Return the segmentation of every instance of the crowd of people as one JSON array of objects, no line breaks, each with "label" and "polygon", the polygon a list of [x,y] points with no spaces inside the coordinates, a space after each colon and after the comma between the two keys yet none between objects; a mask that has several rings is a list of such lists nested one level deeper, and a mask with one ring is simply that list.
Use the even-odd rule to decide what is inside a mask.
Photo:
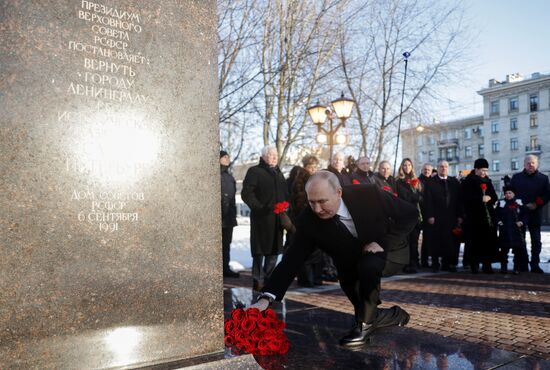
[{"label": "crowd of people", "polygon": [[[492,263],[500,262],[500,272],[508,273],[508,254],[513,251],[513,274],[525,272],[542,273],[540,264],[542,208],[550,198],[550,184],[547,176],[538,171],[538,157],[531,155],[525,157],[523,170],[504,180],[503,198],[499,199],[489,175],[489,164],[484,158],[477,159],[472,170],[466,176],[450,177],[448,161],[441,160],[434,166],[430,163],[423,163],[417,176],[414,162],[408,158],[403,159],[394,176],[390,162],[386,160],[379,162],[374,172],[368,157],[352,158],[335,152],[326,170],[336,175],[342,188],[363,184],[375,186],[413,205],[418,211],[418,221],[408,236],[409,260],[402,273],[415,273],[420,270],[456,272],[459,264],[460,245],[464,243],[462,267],[474,273],[493,273]],[[294,225],[301,212],[309,206],[305,187],[309,178],[319,170],[319,159],[311,154],[302,158],[302,165],[293,167],[286,179],[278,166],[278,154],[275,147],[267,146],[262,151],[258,165],[251,167],[245,177],[241,194],[243,200],[251,210],[250,246],[253,259],[252,273],[254,290],[260,291],[275,268],[277,257],[291,244],[295,230]],[[224,276],[233,277],[239,276],[228,267],[232,228],[236,225],[235,181],[228,171],[229,155],[222,150],[220,157],[222,180],[222,204]],[[297,276],[299,285],[309,287],[338,279],[337,270],[331,258],[316,248],[308,257]],[[290,204],[283,216],[273,212],[274,205],[285,201]],[[528,254],[525,238],[525,232],[530,232],[531,248]]]}]

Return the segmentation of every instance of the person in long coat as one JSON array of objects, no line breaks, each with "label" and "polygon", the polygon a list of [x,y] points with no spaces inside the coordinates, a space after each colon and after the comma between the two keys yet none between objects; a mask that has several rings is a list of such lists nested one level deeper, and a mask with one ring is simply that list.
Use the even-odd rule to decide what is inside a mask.
[{"label": "person in long coat", "polygon": [[441,269],[447,271],[456,272],[456,265],[458,264],[459,248],[459,244],[452,232],[453,229],[462,222],[461,209],[459,205],[460,189],[460,184],[456,178],[448,175],[448,162],[443,160],[438,163],[437,175],[427,182],[424,194],[424,208],[426,213],[427,225],[430,229],[429,234],[431,235],[430,246],[430,253],[432,261],[432,269],[435,273]]},{"label": "person in long coat", "polygon": [[370,159],[365,156],[359,158],[356,162],[357,169],[351,174],[351,178],[352,184],[374,184],[375,182],[374,177],[374,173],[370,169]]},{"label": "person in long coat", "polygon": [[259,291],[269,278],[276,264],[278,255],[282,253],[283,245],[283,227],[280,216],[274,212],[275,204],[288,200],[287,185],[284,176],[278,166],[278,152],[274,146],[266,146],[262,150],[259,164],[249,169],[243,182],[241,197],[251,210],[250,244],[253,261],[252,271],[253,289]]},{"label": "person in long coat", "polygon": [[237,211],[235,198],[236,192],[236,182],[234,178],[229,172],[230,158],[228,152],[221,150],[220,155],[221,195],[222,225],[222,245],[223,277],[239,277],[239,273],[232,271],[229,266],[230,258],[230,246],[232,241],[233,229],[237,224],[237,218],[236,220]]},{"label": "person in long coat", "polygon": [[479,264],[482,263],[482,271],[485,273],[494,273],[490,263],[499,261],[498,254],[498,242],[497,237],[494,206],[498,198],[491,180],[488,176],[488,161],[483,158],[479,158],[474,163],[474,170],[464,178],[461,184],[462,202],[464,209],[464,229],[467,251],[472,273],[477,273],[479,270]]},{"label": "person in long coat", "polygon": [[[422,221],[421,225],[422,231],[422,241],[420,249],[420,262],[422,268],[429,268],[429,256],[430,246],[429,246],[431,239],[430,231],[431,231],[430,225],[427,224],[427,218],[425,215],[424,203],[423,198],[420,203],[421,215]],[[421,174],[418,176],[423,188],[423,192],[426,187],[426,182],[432,178],[432,174],[433,166],[429,163],[424,163],[421,170]]]},{"label": "person in long coat", "polygon": [[391,174],[391,166],[388,160],[384,160],[379,163],[378,170],[373,176],[374,183],[378,185],[382,189],[389,192],[393,193],[397,192],[396,186],[396,182],[395,178]]},{"label": "person in long coat", "polygon": [[301,214],[296,224],[296,234],[292,244],[280,263],[276,268],[254,307],[261,310],[266,309],[270,301],[281,300],[301,266],[315,248],[319,247],[332,257],[337,268],[341,288],[354,306],[356,323],[351,331],[340,340],[340,344],[346,346],[362,345],[366,342],[373,331],[381,327],[396,325],[405,325],[410,317],[405,311],[397,306],[387,309],[379,309],[380,285],[381,277],[393,274],[401,270],[410,258],[405,238],[417,222],[418,212],[414,206],[381,189],[374,185],[353,185],[342,188],[335,175],[327,171],[320,171],[311,177],[306,185],[309,205]]},{"label": "person in long coat", "polygon": [[[412,204],[420,211],[420,201],[422,198],[422,184],[414,172],[414,166],[410,158],[404,158],[399,168],[397,181],[396,182],[397,193],[400,198]],[[418,223],[408,236],[407,241],[408,241],[410,256],[409,264],[404,269],[404,273],[416,273],[419,267],[418,239],[419,239],[421,223],[421,214],[419,211],[419,216]]]}]

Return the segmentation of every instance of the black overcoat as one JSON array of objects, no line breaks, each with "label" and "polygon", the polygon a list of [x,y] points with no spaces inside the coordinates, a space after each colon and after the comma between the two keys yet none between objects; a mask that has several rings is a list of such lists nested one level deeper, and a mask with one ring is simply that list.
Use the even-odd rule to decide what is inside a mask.
[{"label": "black overcoat", "polygon": [[243,187],[241,193],[241,197],[251,210],[250,221],[251,219],[251,231],[250,238],[251,252],[252,256],[264,255],[274,255],[282,253],[283,239],[283,230],[281,225],[279,216],[274,213],[274,205],[279,202],[284,201],[288,201],[288,194],[287,185],[284,176],[278,167],[271,168],[260,158],[260,163],[248,170],[243,183]]},{"label": "black overcoat", "polygon": [[393,264],[397,264],[401,267],[409,263],[409,253],[406,237],[417,223],[418,211],[414,206],[373,185],[354,185],[343,188],[342,198],[350,213],[356,227],[358,238],[352,237],[350,233],[346,234],[333,218],[326,220],[320,219],[308,206],[299,216],[296,225],[297,231],[292,243],[272,274],[268,284],[264,287],[264,291],[275,294],[278,300],[282,299],[288,287],[311,252],[317,247],[321,249],[332,258],[338,271],[338,276],[341,282],[349,281],[349,276],[355,273],[356,264],[360,257],[364,246],[369,243],[376,242],[382,247],[387,254],[387,261]]},{"label": "black overcoat", "polygon": [[237,213],[235,197],[236,193],[236,183],[234,177],[228,172],[229,166],[220,166],[221,178],[221,199],[222,221],[222,227],[224,228],[237,226],[237,222],[236,217]]}]

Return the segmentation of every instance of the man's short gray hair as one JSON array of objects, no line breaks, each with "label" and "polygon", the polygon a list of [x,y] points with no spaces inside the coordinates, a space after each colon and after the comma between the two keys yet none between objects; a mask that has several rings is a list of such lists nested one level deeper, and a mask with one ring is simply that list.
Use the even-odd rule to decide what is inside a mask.
[{"label": "man's short gray hair", "polygon": [[269,153],[267,152],[273,151],[277,152],[277,148],[275,146],[271,145],[266,145],[268,146],[263,147],[261,151],[261,156],[264,157]]},{"label": "man's short gray hair", "polygon": [[524,159],[524,163],[525,163],[531,159],[535,159],[538,164],[539,159],[538,156],[531,154],[527,154],[529,155],[526,155]]},{"label": "man's short gray hair", "polygon": [[449,165],[448,161],[441,159],[443,160],[439,160],[438,162],[438,166],[443,165],[441,164],[446,164],[448,167]]},{"label": "man's short gray hair", "polygon": [[329,183],[330,186],[335,192],[342,188],[339,181],[338,177],[333,173],[329,171],[325,170],[321,170],[310,176],[305,186],[306,193],[313,183],[321,181],[325,181]]}]

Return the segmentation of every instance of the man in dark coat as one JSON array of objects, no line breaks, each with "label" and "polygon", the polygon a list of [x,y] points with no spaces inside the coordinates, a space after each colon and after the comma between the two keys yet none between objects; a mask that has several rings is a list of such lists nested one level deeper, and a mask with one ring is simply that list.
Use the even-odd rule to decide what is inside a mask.
[{"label": "man in dark coat", "polygon": [[380,189],[374,185],[359,185],[349,186],[342,189],[335,175],[326,171],[320,171],[312,176],[306,186],[309,206],[301,213],[296,226],[297,231],[294,240],[254,306],[262,310],[273,300],[281,300],[297,272],[310,253],[318,246],[333,258],[336,266],[341,287],[354,306],[356,323],[353,329],[341,339],[340,345],[351,346],[364,344],[374,329],[392,325],[405,325],[410,317],[406,312],[397,306],[387,309],[378,309],[381,277],[399,272],[408,262],[409,254],[406,237],[415,225],[418,218],[417,208]]},{"label": "man in dark coat", "polygon": [[374,184],[375,182],[373,177],[374,173],[370,169],[370,159],[365,156],[359,158],[356,163],[357,169],[351,174],[352,184]]},{"label": "man in dark coat", "polygon": [[[422,216],[422,244],[420,248],[420,256],[421,266],[424,268],[429,268],[429,252],[431,249],[429,245],[431,238],[430,232],[431,230],[430,225],[427,224],[427,220],[426,213],[424,207],[424,203],[423,199],[420,203],[420,205]],[[423,189],[427,188],[426,187],[426,182],[432,178],[432,174],[433,166],[429,163],[424,163],[422,167],[421,173],[418,177],[422,184]]]},{"label": "man in dark coat", "polygon": [[345,165],[345,157],[343,153],[337,152],[332,156],[330,165],[325,169],[335,174],[338,178],[341,186],[346,186],[351,184],[351,180],[350,175]]},{"label": "man in dark coat", "polygon": [[396,183],[395,179],[391,174],[391,166],[388,160],[384,160],[379,163],[378,172],[375,173],[373,177],[376,184],[382,189],[389,192],[393,193],[397,193]]},{"label": "man in dark coat", "polygon": [[276,264],[278,255],[282,253],[283,239],[283,229],[281,223],[281,217],[274,212],[275,204],[288,200],[287,184],[283,175],[278,166],[278,153],[276,148],[272,146],[267,146],[262,149],[260,163],[248,170],[243,183],[243,188],[241,192],[241,197],[251,210],[251,227],[250,242],[253,261],[252,271],[253,289],[259,291],[269,278]]},{"label": "man in dark coat", "polygon": [[[430,253],[432,260],[432,268],[435,273],[441,268],[445,271],[455,272],[458,263],[459,245],[457,241],[452,233],[452,229],[462,222],[461,214],[459,204],[459,198],[460,184],[455,177],[448,176],[448,162],[443,160],[438,162],[438,174],[430,180],[426,182],[426,187],[424,193],[424,209],[426,213],[427,227],[431,229],[429,233],[431,236],[430,245],[431,249]],[[439,260],[441,257],[441,265]]]},{"label": "man in dark coat", "polygon": [[234,178],[229,172],[230,158],[228,153],[222,150],[220,153],[221,190],[222,229],[222,250],[223,272],[223,276],[235,278],[239,277],[239,273],[232,271],[229,266],[230,256],[230,246],[232,241],[233,229],[237,225],[236,216],[237,212],[235,199],[236,191],[236,183]]},{"label": "man in dark coat", "polygon": [[536,273],[544,273],[539,265],[540,261],[540,253],[542,248],[540,231],[542,219],[542,208],[548,201],[550,190],[549,178],[538,171],[538,157],[533,155],[529,155],[525,157],[523,171],[514,175],[511,180],[511,185],[516,191],[516,196],[523,201],[527,209],[528,227],[531,239],[531,261],[530,259],[531,272]]},{"label": "man in dark coat", "polygon": [[488,176],[488,161],[483,158],[478,158],[474,163],[474,170],[469,173],[463,180],[461,184],[461,202],[463,206],[464,214],[465,253],[468,257],[472,273],[477,273],[479,268],[479,264],[482,263],[482,269],[484,273],[493,273],[492,262],[498,261],[498,244],[494,210],[494,205],[498,199],[491,180]]}]

